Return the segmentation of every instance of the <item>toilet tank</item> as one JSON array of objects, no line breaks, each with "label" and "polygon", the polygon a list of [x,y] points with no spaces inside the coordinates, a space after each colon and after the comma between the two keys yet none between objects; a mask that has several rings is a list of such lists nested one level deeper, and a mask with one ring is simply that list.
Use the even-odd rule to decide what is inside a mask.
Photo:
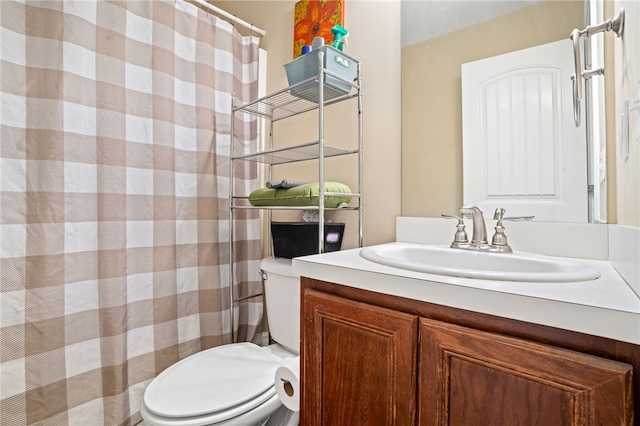
[{"label": "toilet tank", "polygon": [[270,335],[277,343],[299,354],[300,338],[300,281],[298,275],[293,274],[291,259],[269,257],[261,260],[261,269],[264,273],[264,285],[267,315]]}]

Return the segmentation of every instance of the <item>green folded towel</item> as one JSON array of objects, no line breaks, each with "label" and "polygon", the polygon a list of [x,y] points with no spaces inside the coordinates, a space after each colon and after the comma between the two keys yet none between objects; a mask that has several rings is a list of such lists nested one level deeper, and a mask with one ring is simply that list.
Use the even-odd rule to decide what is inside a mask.
[{"label": "green folded towel", "polygon": [[[319,202],[319,183],[315,182],[290,188],[280,188],[276,189],[262,188],[253,191],[249,196],[250,203],[255,206],[317,206]],[[328,208],[335,208],[344,203],[348,203],[352,200],[350,195],[341,196],[333,195],[329,196],[325,195],[324,205]],[[351,191],[347,185],[335,182],[325,182],[325,192],[332,192],[349,194]]]}]

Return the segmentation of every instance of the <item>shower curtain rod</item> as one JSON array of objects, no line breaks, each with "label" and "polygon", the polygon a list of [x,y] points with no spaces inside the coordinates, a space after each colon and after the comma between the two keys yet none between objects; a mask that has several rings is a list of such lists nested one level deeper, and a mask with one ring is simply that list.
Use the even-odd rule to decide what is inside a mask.
[{"label": "shower curtain rod", "polygon": [[241,19],[236,16],[229,13],[212,4],[205,0],[189,0],[200,5],[208,9],[213,12],[222,16],[230,20],[234,23],[236,23],[262,36],[266,35],[265,31]]}]

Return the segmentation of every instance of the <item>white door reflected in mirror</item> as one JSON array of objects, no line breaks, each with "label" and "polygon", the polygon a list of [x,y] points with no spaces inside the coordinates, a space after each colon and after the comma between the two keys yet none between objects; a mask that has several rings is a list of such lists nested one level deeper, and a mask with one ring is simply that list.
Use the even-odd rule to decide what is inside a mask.
[{"label": "white door reflected in mirror", "polygon": [[572,124],[571,75],[573,68],[571,57],[571,41],[567,39],[467,63],[462,65],[463,125],[463,203],[476,205],[486,212],[503,206],[517,214],[535,215],[537,221],[588,222],[587,145],[584,124],[577,128]]}]

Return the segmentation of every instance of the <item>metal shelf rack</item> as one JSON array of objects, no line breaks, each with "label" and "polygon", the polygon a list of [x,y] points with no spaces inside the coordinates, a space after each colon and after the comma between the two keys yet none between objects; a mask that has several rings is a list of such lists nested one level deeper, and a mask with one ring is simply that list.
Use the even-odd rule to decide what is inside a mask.
[{"label": "metal shelf rack", "polygon": [[[234,179],[230,179],[229,192],[229,207],[230,211],[229,244],[230,319],[231,335],[234,335],[234,316],[235,304],[242,300],[263,295],[262,293],[239,298],[234,297],[234,210],[268,210],[271,223],[271,210],[319,210],[318,253],[322,253],[324,249],[324,233],[325,211],[358,211],[358,243],[361,248],[363,244],[363,158],[361,70],[359,63],[355,80],[349,81],[323,67],[323,53],[319,52],[318,64],[320,64],[317,75],[244,105],[236,105],[232,99],[230,176],[234,176],[234,169],[236,161],[246,161],[266,164],[268,168],[268,178],[271,179],[272,167],[279,165],[318,159],[319,205],[302,207],[290,206],[255,207],[249,204],[247,196],[235,196]],[[324,108],[351,99],[357,99],[357,147],[353,149],[345,149],[328,146],[324,141]],[[269,120],[269,149],[247,154],[236,156],[234,152],[234,126],[237,113],[246,113]],[[274,123],[309,111],[318,111],[318,140],[302,143],[281,148],[273,148]],[[358,176],[358,191],[350,194],[324,192],[326,158],[353,155],[357,156]],[[358,205],[339,208],[325,208],[324,197],[332,195],[350,195]],[[350,90],[346,93],[328,84],[322,84],[328,76],[350,86]]]}]

